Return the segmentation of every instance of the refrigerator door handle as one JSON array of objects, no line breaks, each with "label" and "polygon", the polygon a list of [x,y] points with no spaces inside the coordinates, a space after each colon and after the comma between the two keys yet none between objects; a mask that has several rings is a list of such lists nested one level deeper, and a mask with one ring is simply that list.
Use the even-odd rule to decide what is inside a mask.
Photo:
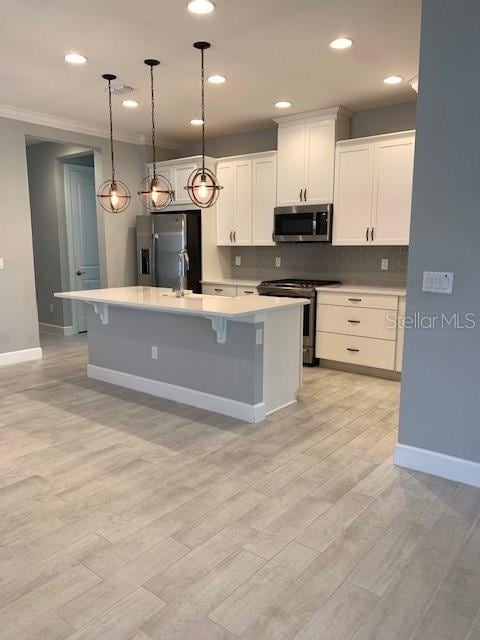
[{"label": "refrigerator door handle", "polygon": [[152,286],[157,286],[157,266],[156,261],[157,255],[158,233],[152,233],[152,249],[153,247],[152,256]]}]

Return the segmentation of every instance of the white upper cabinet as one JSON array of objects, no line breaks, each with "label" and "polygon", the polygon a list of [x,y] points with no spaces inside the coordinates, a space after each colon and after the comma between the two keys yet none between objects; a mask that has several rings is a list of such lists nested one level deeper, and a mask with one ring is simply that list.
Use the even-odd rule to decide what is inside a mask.
[{"label": "white upper cabinet", "polygon": [[267,246],[275,244],[273,240],[274,222],[274,209],[276,205],[277,165],[277,153],[273,153],[253,160],[253,234],[252,241],[253,245]]},{"label": "white upper cabinet", "polygon": [[333,244],[356,245],[363,245],[369,243],[369,233],[372,205],[373,183],[373,163],[374,149],[372,144],[358,144],[344,145],[337,147],[336,158],[333,233]]},{"label": "white upper cabinet", "polygon": [[305,150],[306,130],[305,125],[298,125],[290,127],[280,127],[278,131],[278,167],[277,202],[279,206],[293,206],[298,204],[303,201],[303,190],[305,187]]},{"label": "white upper cabinet", "polygon": [[324,110],[275,119],[279,125],[278,136],[277,206],[293,206],[305,204],[330,204],[333,200],[335,151],[335,141],[342,137],[348,137],[349,119],[350,113],[340,107],[333,109]]},{"label": "white upper cabinet", "polygon": [[333,234],[333,245],[408,245],[410,228],[415,132],[402,132],[367,138],[344,141],[337,144],[336,155]]},{"label": "white upper cabinet", "polygon": [[223,187],[217,205],[217,245],[222,246],[255,245],[272,245],[274,207],[276,202],[276,152],[263,153],[240,156],[220,160],[217,164],[216,171],[219,182]]},{"label": "white upper cabinet", "polygon": [[[175,196],[171,206],[175,211],[175,207],[180,208],[176,205],[186,205],[193,206],[192,202],[185,187],[187,186],[188,180],[192,172],[200,167],[202,162],[201,156],[193,156],[195,157],[183,158],[158,162],[156,163],[157,173],[162,175],[169,180],[172,186]],[[210,158],[206,158],[206,165],[209,169],[214,167],[214,161]],[[147,165],[148,172],[151,176],[154,167],[151,163]]]},{"label": "white upper cabinet", "polygon": [[386,245],[409,245],[414,155],[415,138],[412,134],[376,143],[375,150],[372,227],[373,244]]}]

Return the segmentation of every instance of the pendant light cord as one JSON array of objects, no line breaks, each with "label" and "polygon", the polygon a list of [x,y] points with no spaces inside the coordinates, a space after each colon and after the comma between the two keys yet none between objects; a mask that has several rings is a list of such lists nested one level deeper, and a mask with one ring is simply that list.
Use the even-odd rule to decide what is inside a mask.
[{"label": "pendant light cord", "polygon": [[202,112],[201,116],[202,120],[202,171],[205,172],[205,80],[204,57],[204,49],[201,49],[201,106]]},{"label": "pendant light cord", "polygon": [[112,183],[115,183],[114,155],[113,146],[113,126],[112,105],[111,82],[110,78],[108,81],[109,105],[109,111],[110,133],[110,148],[111,156],[112,178]]},{"label": "pendant light cord", "polygon": [[156,178],[156,158],[155,135],[155,112],[154,89],[154,83],[153,66],[150,66],[151,91],[151,108],[152,130],[152,148],[153,170],[153,177]]}]

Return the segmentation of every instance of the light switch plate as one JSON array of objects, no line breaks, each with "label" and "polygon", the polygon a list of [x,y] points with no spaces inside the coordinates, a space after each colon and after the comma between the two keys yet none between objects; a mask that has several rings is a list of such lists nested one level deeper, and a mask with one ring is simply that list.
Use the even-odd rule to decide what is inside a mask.
[{"label": "light switch plate", "polygon": [[422,291],[426,292],[446,294],[451,294],[453,290],[454,273],[450,272],[427,272],[423,272],[423,278]]},{"label": "light switch plate", "polygon": [[0,270],[3,270],[4,268],[4,258],[2,258],[4,257],[0,258]]},{"label": "light switch plate", "polygon": [[152,360],[157,360],[158,358],[158,349],[156,345],[152,345],[151,350],[151,356]]},{"label": "light switch plate", "polygon": [[277,256],[275,259],[275,266],[277,267],[281,267],[281,257]]},{"label": "light switch plate", "polygon": [[381,260],[381,270],[385,271],[388,270],[389,266],[389,260],[386,258],[385,258]]},{"label": "light switch plate", "polygon": [[240,266],[241,264],[241,260],[242,262],[241,256],[235,256],[235,264],[236,266]]}]

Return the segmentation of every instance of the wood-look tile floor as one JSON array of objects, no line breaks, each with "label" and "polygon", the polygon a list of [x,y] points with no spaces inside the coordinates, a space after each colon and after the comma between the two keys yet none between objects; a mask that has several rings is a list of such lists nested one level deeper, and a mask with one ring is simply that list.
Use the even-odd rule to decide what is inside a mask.
[{"label": "wood-look tile floor", "polygon": [[301,402],[255,426],[87,379],[85,339],[46,337],[43,361],[0,368],[0,640],[328,640],[480,640],[480,490],[396,468],[391,464],[397,424],[399,383],[321,369],[306,370]]}]

